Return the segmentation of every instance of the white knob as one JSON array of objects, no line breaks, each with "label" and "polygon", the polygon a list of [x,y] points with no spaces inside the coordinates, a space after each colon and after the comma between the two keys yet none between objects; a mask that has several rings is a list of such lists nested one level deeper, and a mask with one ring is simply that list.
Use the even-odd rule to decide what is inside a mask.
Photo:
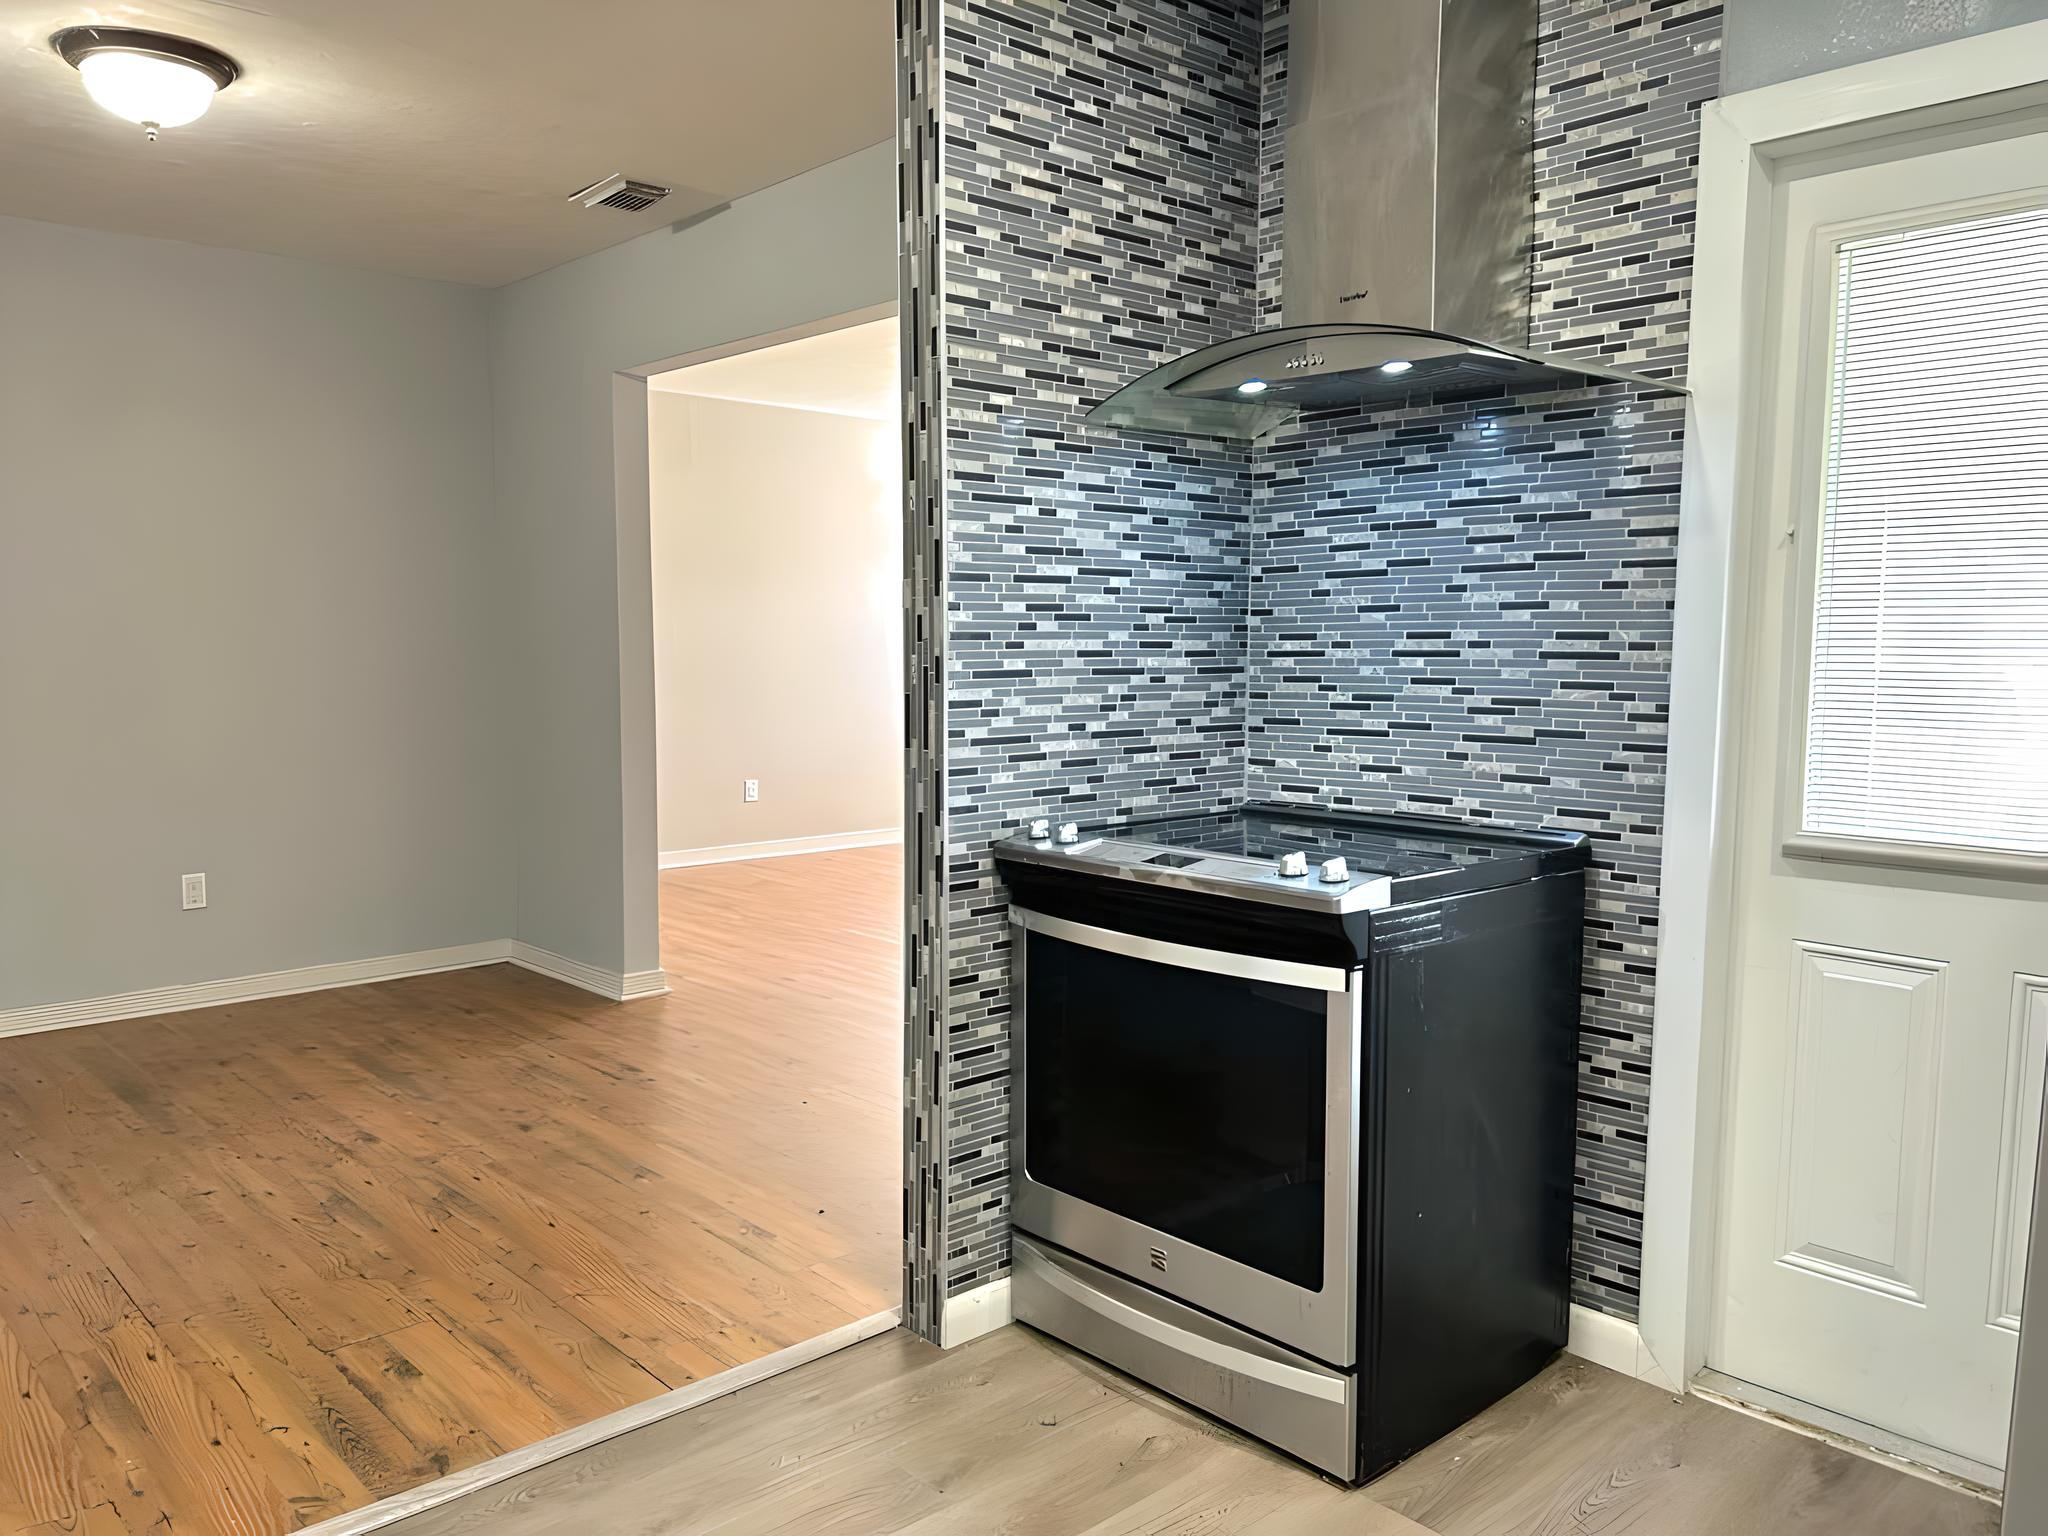
[{"label": "white knob", "polygon": [[1030,822],[1028,828],[1028,836],[1035,841],[1045,841],[1051,837],[1051,824],[1048,818],[1037,818]]},{"label": "white knob", "polygon": [[1320,866],[1320,878],[1323,883],[1341,884],[1347,882],[1350,878],[1346,860],[1340,856],[1324,860]]},{"label": "white knob", "polygon": [[1305,877],[1307,873],[1307,858],[1305,853],[1298,851],[1285,853],[1279,861],[1278,872],[1282,877],[1294,878]]},{"label": "white knob", "polygon": [[1079,836],[1077,824],[1070,822],[1061,824],[1058,829],[1057,840],[1060,844],[1072,844],[1079,841]]}]

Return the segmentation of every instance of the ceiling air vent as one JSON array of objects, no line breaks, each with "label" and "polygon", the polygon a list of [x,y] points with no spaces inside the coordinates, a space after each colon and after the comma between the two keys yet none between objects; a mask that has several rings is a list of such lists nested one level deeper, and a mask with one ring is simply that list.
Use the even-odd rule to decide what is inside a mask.
[{"label": "ceiling air vent", "polygon": [[612,174],[570,195],[569,201],[581,203],[585,208],[605,207],[630,212],[638,212],[650,207],[670,194],[671,188]]}]

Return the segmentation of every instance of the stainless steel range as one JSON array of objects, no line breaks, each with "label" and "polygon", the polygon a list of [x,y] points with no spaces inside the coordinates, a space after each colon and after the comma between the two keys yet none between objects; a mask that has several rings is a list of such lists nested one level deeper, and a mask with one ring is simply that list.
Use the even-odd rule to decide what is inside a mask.
[{"label": "stainless steel range", "polygon": [[995,849],[1011,893],[1013,939],[1012,1294],[1016,1315],[1345,1479],[1368,1477],[1443,1433],[1535,1372],[1565,1340],[1585,840],[1580,835],[1255,803],[1226,814],[1129,822],[1103,829],[1038,822]]}]

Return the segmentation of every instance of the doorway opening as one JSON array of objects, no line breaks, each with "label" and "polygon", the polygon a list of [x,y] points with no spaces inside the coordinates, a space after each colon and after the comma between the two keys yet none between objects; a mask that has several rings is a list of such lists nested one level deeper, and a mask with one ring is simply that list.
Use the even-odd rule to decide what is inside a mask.
[{"label": "doorway opening", "polygon": [[654,774],[660,956],[694,1073],[705,1089],[704,1164],[716,1197],[786,1249],[770,1342],[843,1326],[896,1307],[901,1293],[902,543],[897,322],[873,316],[648,374],[646,395],[654,701]]}]

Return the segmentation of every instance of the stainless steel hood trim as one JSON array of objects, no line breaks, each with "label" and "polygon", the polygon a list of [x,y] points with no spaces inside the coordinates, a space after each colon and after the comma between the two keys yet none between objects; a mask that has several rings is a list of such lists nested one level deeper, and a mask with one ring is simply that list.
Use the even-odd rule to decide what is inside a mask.
[{"label": "stainless steel hood trim", "polygon": [[[1092,408],[1086,419],[1114,427],[1253,441],[1273,435],[1308,411],[1409,403],[1437,396],[1484,396],[1619,385],[1646,392],[1681,395],[1684,387],[1670,381],[1496,342],[1485,342],[1419,327],[1377,323],[1334,323],[1257,330],[1186,353],[1141,375]],[[1258,394],[1244,396],[1238,387],[1250,379],[1266,386]],[[1413,366],[1389,375],[1382,365],[1398,359]]]},{"label": "stainless steel hood trim", "polygon": [[1533,118],[1539,0],[1293,0],[1288,13],[1286,101],[1261,103],[1282,124],[1285,192],[1280,204],[1280,328],[1233,337],[1158,366],[1097,404],[1087,419],[1112,427],[1246,441],[1267,437],[1307,411],[1400,405],[1432,399],[1470,399],[1613,384],[1678,394],[1673,384],[1531,349],[1534,157]]}]

